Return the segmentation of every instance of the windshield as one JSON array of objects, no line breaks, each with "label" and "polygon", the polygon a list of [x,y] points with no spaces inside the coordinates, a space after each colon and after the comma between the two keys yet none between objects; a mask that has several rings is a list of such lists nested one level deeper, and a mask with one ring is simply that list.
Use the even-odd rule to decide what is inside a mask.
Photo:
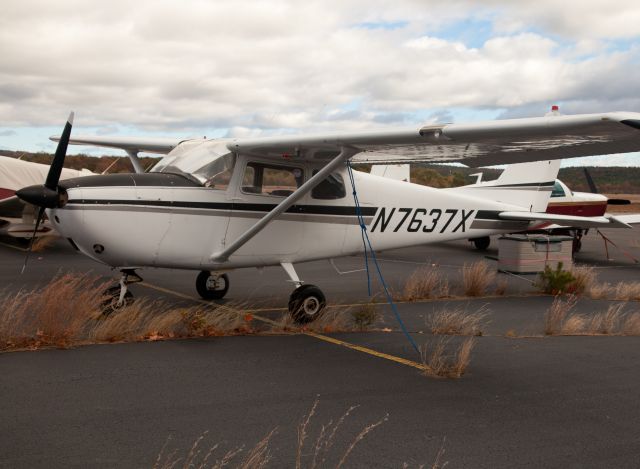
[{"label": "windshield", "polygon": [[175,173],[185,175],[210,188],[223,190],[227,188],[235,163],[235,155],[231,153],[224,143],[213,141],[188,141],[182,143],[160,161],[151,171],[156,172]]}]

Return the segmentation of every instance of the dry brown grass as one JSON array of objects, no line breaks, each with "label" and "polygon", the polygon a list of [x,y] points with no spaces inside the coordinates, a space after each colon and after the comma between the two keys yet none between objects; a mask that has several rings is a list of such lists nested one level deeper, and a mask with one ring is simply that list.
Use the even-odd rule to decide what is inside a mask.
[{"label": "dry brown grass", "polygon": [[580,295],[584,293],[588,294],[597,283],[597,275],[594,267],[586,266],[574,266],[571,270],[574,280],[571,285],[571,293]]},{"label": "dry brown grass", "polygon": [[601,283],[599,284],[594,284],[590,287],[586,293],[590,298],[595,299],[602,299],[610,297],[616,289],[609,283]]},{"label": "dry brown grass", "polygon": [[425,266],[417,269],[412,273],[406,281],[400,298],[405,301],[414,301],[424,299],[441,298],[449,296],[449,289],[448,280],[441,275],[436,266]]},{"label": "dry brown grass", "polygon": [[594,283],[587,290],[588,296],[594,299],[605,299],[605,298],[618,300],[633,301],[640,300],[640,282],[620,282],[614,285],[607,283],[598,284]]},{"label": "dry brown grass", "polygon": [[635,312],[627,314],[621,321],[620,330],[621,335],[640,336],[640,312]]},{"label": "dry brown grass", "polygon": [[44,287],[12,294],[6,292],[0,296],[0,350],[16,348],[35,348],[46,346],[68,347],[82,338],[86,332],[88,323],[99,313],[103,297],[102,293],[106,287],[106,283],[91,275],[65,274],[56,277]]},{"label": "dry brown grass", "polygon": [[289,314],[285,314],[278,322],[263,318],[255,318],[251,307],[241,303],[227,303],[223,305],[201,305],[190,307],[177,307],[165,302],[139,299],[107,316],[102,315],[103,293],[110,283],[88,274],[64,274],[55,278],[46,286],[35,290],[0,294],[0,350],[35,349],[46,347],[65,347],[95,343],[153,340],[176,338],[201,337],[256,334],[277,334],[307,330],[319,332],[337,332],[363,330],[372,325],[364,320],[378,317],[367,316],[360,322],[356,322],[351,309],[329,309],[318,319],[303,329],[292,321]]},{"label": "dry brown grass", "polygon": [[469,265],[465,264],[462,271],[464,295],[469,296],[476,297],[485,295],[490,284],[494,281],[496,274],[495,270],[491,269],[488,263],[484,261],[479,261]]},{"label": "dry brown grass", "polygon": [[0,297],[3,306],[0,312],[0,350],[49,347],[66,347],[91,343],[145,340],[156,340],[168,338],[245,334],[253,332],[251,315],[237,305],[223,305],[215,308],[200,306],[188,308],[176,308],[164,302],[140,299],[107,316],[102,315],[103,293],[109,283],[87,274],[65,274],[56,277],[44,287],[15,294],[6,293]]},{"label": "dry brown grass", "polygon": [[333,309],[328,309],[318,318],[312,322],[304,325],[304,330],[321,333],[344,332],[356,330],[356,326],[353,321],[350,310],[341,308],[331,308]]},{"label": "dry brown grass", "polygon": [[606,311],[589,315],[572,312],[575,305],[575,297],[564,301],[557,297],[545,315],[545,335],[552,335],[640,335],[640,312],[624,313],[625,303],[610,304]]},{"label": "dry brown grass", "polygon": [[640,282],[621,282],[616,285],[614,295],[616,299],[632,301],[633,300],[640,300]]},{"label": "dry brown grass", "polygon": [[172,469],[180,467],[184,469],[196,468],[201,469],[207,468],[220,469],[234,464],[235,469],[260,469],[266,467],[272,458],[270,451],[269,444],[277,429],[273,429],[261,440],[242,457],[244,448],[239,446],[219,456],[215,455],[221,444],[217,443],[205,450],[201,446],[207,435],[207,431],[198,437],[184,457],[176,456],[177,449],[170,453],[164,454],[170,439],[168,438],[157,457],[153,469]]},{"label": "dry brown grass", "polygon": [[481,336],[482,332],[481,326],[488,313],[486,307],[482,306],[478,311],[471,313],[460,307],[452,308],[454,309],[445,308],[435,312],[425,321],[433,334],[446,335],[458,335]]},{"label": "dry brown grass", "polygon": [[[223,452],[220,443],[214,444],[205,449],[204,444],[208,431],[204,433],[196,439],[184,456],[177,456],[178,451],[166,452],[170,439],[166,441],[156,459],[153,469],[194,468],[216,468],[231,467],[243,469],[256,469],[265,468],[273,461],[273,467],[289,467],[315,469],[330,467],[338,469],[346,466],[348,460],[356,446],[372,431],[387,421],[388,415],[377,421],[367,425],[357,435],[344,439],[340,434],[344,423],[359,406],[352,406],[337,419],[319,425],[313,422],[320,401],[316,399],[309,413],[302,418],[297,428],[297,443],[294,461],[289,464],[274,460],[270,450],[270,445],[276,432],[275,428],[246,453],[242,446]],[[441,461],[444,452],[442,447],[435,461]]]},{"label": "dry brown grass", "polygon": [[569,295],[566,300],[559,296],[555,298],[552,304],[545,314],[544,319],[544,331],[545,335],[556,335],[560,334],[566,321],[567,315],[575,306],[577,302],[577,297]]},{"label": "dry brown grass", "polygon": [[462,342],[454,354],[447,354],[447,349],[450,342],[449,338],[441,338],[432,345],[425,343],[421,348],[422,365],[424,366],[424,374],[429,377],[448,378],[460,378],[466,371],[470,362],[471,353],[475,345],[475,338],[469,337]]}]

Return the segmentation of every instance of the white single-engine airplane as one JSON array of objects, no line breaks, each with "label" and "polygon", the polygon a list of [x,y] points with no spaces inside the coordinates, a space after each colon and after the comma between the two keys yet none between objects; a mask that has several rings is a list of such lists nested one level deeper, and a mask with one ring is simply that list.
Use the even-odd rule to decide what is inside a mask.
[{"label": "white single-engine airplane", "polygon": [[[559,161],[552,161],[527,174],[516,184],[468,193],[440,190],[350,170],[349,161],[387,164],[411,161],[460,162],[475,167],[582,156],[640,151],[640,113],[613,113],[506,120],[480,123],[431,125],[403,130],[278,137],[181,140],[107,137],[70,137],[73,113],[62,134],[46,183],[18,190],[18,197],[41,208],[38,222],[46,209],[53,226],[83,254],[122,271],[119,287],[111,289],[114,307],[126,303],[131,295],[126,286],[140,279],[134,270],[147,267],[199,270],[195,288],[204,299],[220,299],[230,287],[226,271],[243,267],[282,266],[297,287],[290,296],[289,311],[298,323],[312,322],[325,307],[325,298],[319,287],[301,282],[292,264],[361,253],[364,247],[358,214],[374,248],[381,250],[518,231],[546,222],[585,226],[628,226],[611,216],[579,217],[544,213],[558,171]],[[68,143],[98,145],[123,149],[133,157],[140,151],[167,154],[149,173],[98,175],[59,181]]]}]

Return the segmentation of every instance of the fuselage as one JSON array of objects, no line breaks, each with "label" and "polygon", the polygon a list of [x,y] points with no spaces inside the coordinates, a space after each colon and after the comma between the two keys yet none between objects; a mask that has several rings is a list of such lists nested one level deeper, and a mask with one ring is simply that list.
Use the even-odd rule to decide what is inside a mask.
[{"label": "fuselage", "polygon": [[262,160],[243,155],[235,157],[226,179],[217,173],[205,182],[188,174],[173,174],[169,172],[83,177],[61,182],[69,198],[65,206],[47,211],[53,226],[81,252],[98,261],[114,267],[157,267],[202,270],[216,270],[297,262],[350,255],[362,252],[363,244],[358,211],[366,225],[374,248],[380,250],[524,230],[530,223],[499,220],[497,214],[501,211],[523,210],[523,207],[388,179],[353,171],[360,207],[355,205],[346,166],[332,175],[332,182],[310,192],[222,263],[214,260],[216,254],[239,237],[317,171],[322,165],[305,162]]}]

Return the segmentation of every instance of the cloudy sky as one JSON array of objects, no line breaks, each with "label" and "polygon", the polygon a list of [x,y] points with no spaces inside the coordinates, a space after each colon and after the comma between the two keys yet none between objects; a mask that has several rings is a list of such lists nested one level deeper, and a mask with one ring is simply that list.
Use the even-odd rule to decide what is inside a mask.
[{"label": "cloudy sky", "polygon": [[[407,126],[414,126],[430,122],[459,122],[542,115],[555,103],[566,113],[640,110],[640,4],[631,0],[568,0],[506,1],[356,0],[265,0],[165,1],[159,0],[61,1],[3,0],[0,18],[0,149],[53,151],[48,136],[59,132],[70,109],[76,111],[75,132],[87,135],[237,136]],[[638,164],[627,157],[619,157],[616,162]]]}]

